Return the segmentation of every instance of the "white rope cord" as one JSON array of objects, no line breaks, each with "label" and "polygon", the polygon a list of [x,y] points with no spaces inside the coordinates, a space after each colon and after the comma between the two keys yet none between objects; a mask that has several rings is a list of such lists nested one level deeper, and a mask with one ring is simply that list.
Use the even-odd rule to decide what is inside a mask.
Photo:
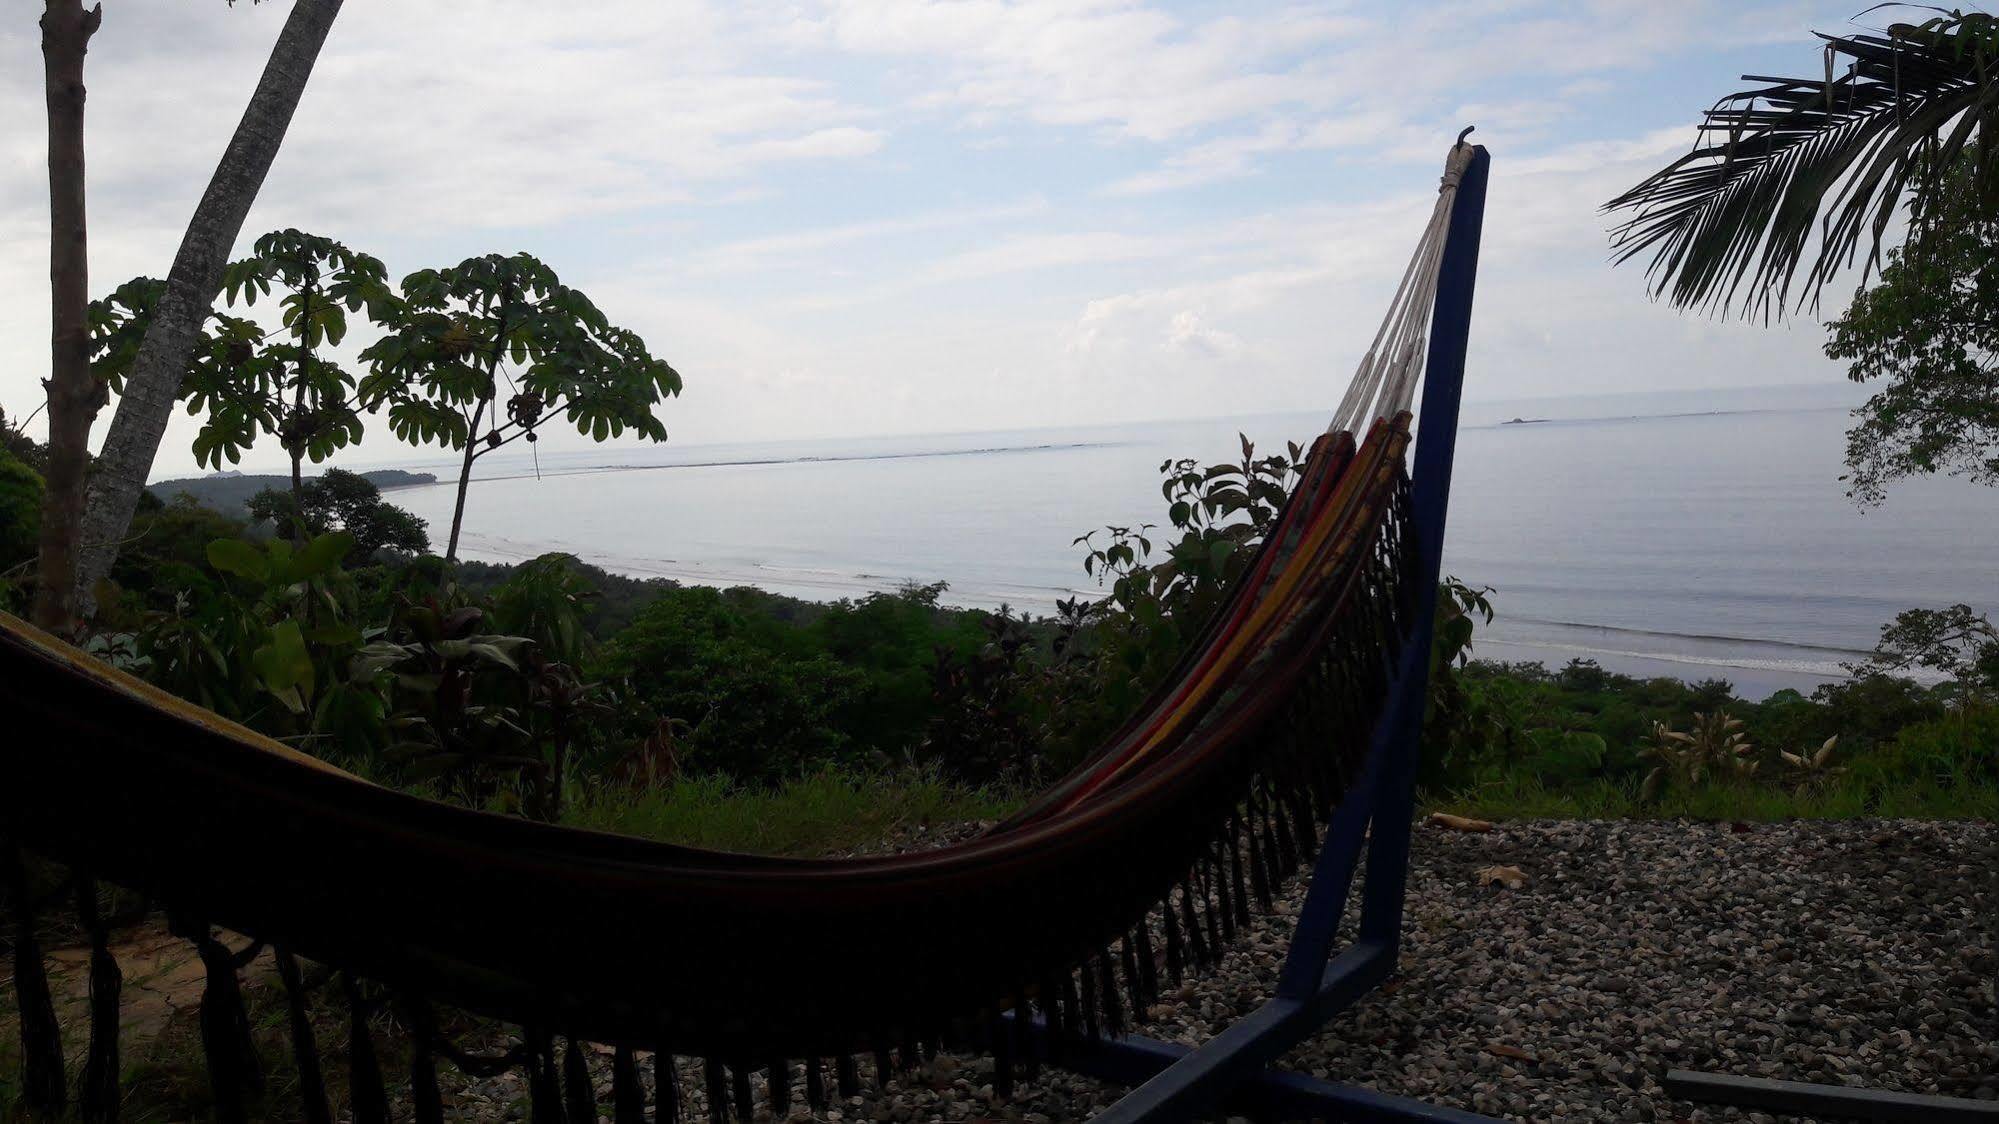
[{"label": "white rope cord", "polygon": [[1472,156],[1471,146],[1461,143],[1450,151],[1433,211],[1376,336],[1354,376],[1328,431],[1361,432],[1376,418],[1390,417],[1410,407],[1426,356],[1429,325],[1452,208],[1460,179]]}]

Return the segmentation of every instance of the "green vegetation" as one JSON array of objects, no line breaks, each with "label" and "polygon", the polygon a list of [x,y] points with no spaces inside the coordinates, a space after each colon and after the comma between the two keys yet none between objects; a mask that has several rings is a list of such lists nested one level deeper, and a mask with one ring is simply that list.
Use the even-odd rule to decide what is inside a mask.
[{"label": "green vegetation", "polygon": [[915,771],[887,775],[826,770],[774,787],[738,785],[720,776],[686,778],[628,796],[600,790],[571,808],[564,820],[572,825],[714,849],[798,856],[840,854],[875,845],[912,829],[958,826],[1001,818],[1018,805],[1017,796],[1001,791],[949,783],[931,772]]},{"label": "green vegetation", "polygon": [[[354,474],[322,476],[309,496],[301,465],[321,462],[363,439],[365,414],[380,410],[399,439],[462,451],[457,499],[444,558],[454,560],[475,459],[521,439],[534,444],[539,426],[558,415],[598,442],[632,432],[658,442],[667,436],[654,408],[681,389],[679,373],[651,354],[638,334],[612,324],[582,292],[562,284],[552,268],[525,253],[479,255],[450,268],[418,270],[392,289],[382,261],[325,237],[288,228],[259,237],[250,256],[226,266],[220,286],[229,303],[250,306],[278,292],[275,332],[248,318],[207,310],[177,383],[176,395],[203,423],[191,446],[198,465],[216,468],[237,462],[262,437],[274,438],[289,460],[289,503],[264,495],[261,480],[199,481],[189,487],[221,509],[241,501],[254,518],[273,519],[285,534],[339,528],[352,532],[363,555],[385,548],[414,553],[429,549],[421,525],[395,509],[372,505]],[[168,283],[140,276],[88,305],[90,373],[108,392],[125,393],[155,319],[164,314]],[[358,351],[367,373],[358,377],[326,354],[349,338],[352,312],[377,336]],[[410,474],[376,473],[383,482],[415,482]]]},{"label": "green vegetation", "polygon": [[1859,285],[1847,313],[1829,322],[1828,356],[1848,362],[1852,381],[1882,385],[1856,413],[1846,451],[1850,495],[1861,505],[1879,504],[1893,481],[1942,472],[1999,484],[1999,384],[1993,363],[1999,340],[1999,147],[1991,136],[1999,47],[1999,20],[1988,12],[1908,6],[1937,14],[1917,23],[1893,23],[1881,35],[1823,35],[1823,77],[1756,80],[1756,87],[1723,97],[1707,111],[1692,150],[1605,206],[1632,213],[1611,234],[1617,261],[1646,256],[1655,292],[1676,304],[1781,316],[1792,306],[1814,309],[1834,275],[1861,258]]},{"label": "green vegetation", "polygon": [[382,262],[327,238],[289,229],[268,233],[254,242],[252,256],[231,264],[224,272],[223,291],[231,306],[240,298],[247,307],[279,287],[282,331],[273,339],[252,323],[218,315],[222,327],[211,347],[215,362],[200,364],[181,387],[190,411],[207,417],[192,446],[198,464],[219,468],[224,458],[234,464],[261,432],[274,435],[290,459],[293,499],[301,503],[301,462],[309,456],[315,464],[363,438],[363,425],[354,392],[355,377],[325,355],[322,349],[339,345],[348,332],[347,313],[366,309],[372,319],[386,315],[392,299]]},{"label": "green vegetation", "polygon": [[379,488],[366,477],[335,468],[302,483],[290,493],[268,488],[251,497],[246,509],[253,519],[268,520],[279,533],[292,537],[311,537],[339,530],[353,539],[350,561],[368,560],[385,550],[416,556],[430,550],[425,521],[398,507],[381,500]]},{"label": "green vegetation", "polygon": [[[288,487],[288,477],[278,474],[236,473],[169,479],[149,485],[147,495],[160,502],[168,502],[185,493],[196,502],[223,514],[240,518],[248,516],[249,501],[263,491]],[[382,490],[438,483],[434,474],[388,469],[377,469],[355,473]]]},{"label": "green vegetation", "polygon": [[1862,503],[1880,503],[1889,482],[1943,471],[1988,484],[1999,483],[1999,384],[1994,365],[1999,349],[1999,213],[1979,195],[1970,158],[1947,181],[1905,245],[1889,252],[1878,285],[1857,294],[1845,315],[1831,323],[1827,355],[1849,362],[1849,376],[1856,382],[1880,381],[1881,387],[1861,408],[1849,433],[1846,458],[1852,495]]},{"label": "green vegetation", "polygon": [[7,575],[0,575],[0,609],[15,613],[24,608],[25,599],[19,595],[20,583],[7,579],[16,573],[23,575],[34,555],[38,539],[43,482],[40,473],[5,448],[0,448],[0,566],[14,567]]},{"label": "green vegetation", "polygon": [[1992,790],[1948,790],[1910,784],[1871,790],[1852,784],[1802,791],[1755,785],[1718,785],[1643,801],[1629,785],[1603,780],[1553,787],[1527,776],[1516,777],[1448,796],[1425,794],[1424,807],[1482,819],[1685,819],[1720,822],[1775,822],[1802,819],[1999,819],[1999,793]]},{"label": "green vegetation", "polygon": [[[1476,736],[1458,736],[1432,719],[1424,763],[1425,800],[1435,808],[1487,818],[1647,816],[1731,820],[1905,816],[1999,818],[1999,709],[1988,700],[1992,681],[1979,669],[1967,669],[1972,677],[1926,688],[1868,666],[1849,681],[1821,687],[1810,697],[1784,690],[1759,703],[1735,698],[1726,681],[1643,680],[1607,672],[1590,661],[1576,661],[1553,673],[1540,665],[1471,661],[1455,671],[1462,725]],[[1890,625],[1878,663],[1894,664],[1896,630]]]},{"label": "green vegetation", "polygon": [[[412,542],[373,534],[402,516],[364,479],[335,470],[303,484],[304,524],[290,539],[183,499],[140,516],[91,648],[176,693],[376,780],[487,809],[683,842],[799,854],[848,849],[906,827],[993,818],[1079,760],[1169,669],[1276,520],[1303,450],[1265,457],[1245,443],[1239,461],[1210,467],[1174,460],[1161,465],[1165,526],[1112,527],[1076,540],[1104,597],[1063,603],[1053,619],[946,608],[941,584],[819,605],[745,588],[720,590],[617,577],[557,554],[516,566],[449,565]],[[1999,633],[1967,607],[1910,611],[1884,629],[1878,657],[1846,683],[1749,703],[1722,681],[1635,680],[1579,660],[1559,670],[1473,660],[1478,630],[1493,618],[1488,592],[1448,579],[1441,588],[1420,784],[1431,805],[1483,815],[1684,815],[1726,819],[1840,815],[1990,815],[1999,785]],[[291,515],[291,493],[267,490],[250,507],[281,522]],[[1944,679],[1929,688],[1892,674],[1914,670]]]},{"label": "green vegetation", "polygon": [[[386,408],[388,424],[398,437],[413,444],[433,443],[462,452],[457,497],[444,558],[455,560],[471,472],[476,459],[520,439],[536,443],[538,425],[559,413],[581,433],[601,442],[629,431],[653,441],[665,441],[667,433],[653,408],[683,387],[678,372],[649,352],[638,334],[612,324],[583,293],[562,284],[551,268],[529,254],[484,254],[446,269],[423,269],[403,279],[400,299],[384,302],[378,320],[385,334],[361,353],[370,369],[357,388],[364,409]],[[503,378],[510,395],[500,399]]]},{"label": "green vegetation", "polygon": [[[1783,313],[1792,302],[1811,304],[1839,270],[1861,257],[1864,276],[1877,264],[1906,202],[1915,232],[1948,212],[1940,203],[1961,168],[1987,215],[1999,192],[1999,149],[1992,144],[1990,107],[1999,73],[1999,19],[1984,11],[1886,4],[1929,16],[1918,24],[1896,22],[1880,34],[1817,36],[1823,69],[1797,79],[1753,78],[1754,86],[1710,103],[1692,150],[1605,206],[1635,212],[1612,232],[1616,260],[1647,256],[1656,292],[1680,306],[1738,307],[1745,315]],[[1793,285],[1809,259],[1802,284]]]}]

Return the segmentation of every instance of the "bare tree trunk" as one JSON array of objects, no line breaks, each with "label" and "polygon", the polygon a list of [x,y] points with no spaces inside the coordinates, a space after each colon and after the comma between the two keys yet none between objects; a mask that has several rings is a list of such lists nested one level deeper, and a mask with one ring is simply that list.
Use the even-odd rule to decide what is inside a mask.
[{"label": "bare tree trunk", "polygon": [[[466,448],[461,467],[445,561],[447,568],[455,563],[470,477],[474,462],[479,453],[479,429],[487,408],[497,397],[498,368],[504,356],[509,325],[509,310],[515,295],[513,283],[511,278],[503,284],[500,300],[500,312],[495,333],[494,347],[488,368],[487,396],[478,402],[468,427]],[[494,417],[497,424],[498,407],[494,405]]]},{"label": "bare tree trunk", "polygon": [[105,389],[89,368],[88,291],[83,72],[88,42],[101,21],[101,5],[85,11],[80,0],[48,0],[41,21],[47,117],[47,156],[50,195],[51,373],[45,384],[49,418],[49,453],[39,539],[38,586],[32,616],[41,627],[66,632],[73,618],[72,598],[84,507],[89,431],[104,401]]},{"label": "bare tree trunk", "polygon": [[100,454],[83,520],[80,564],[77,569],[78,605],[89,607],[96,584],[109,573],[173,410],[192,350],[218,291],[227,256],[281,144],[322,46],[343,0],[296,0],[245,112],[191,220],[168,276],[168,286],[137,356]]},{"label": "bare tree trunk", "polygon": [[291,460],[291,490],[295,520],[299,526],[300,542],[304,538],[301,464],[305,450],[297,430],[301,426],[312,355],[310,346],[311,332],[311,302],[312,282],[308,281],[300,292],[301,299],[298,320],[300,356],[296,376],[297,383],[290,417],[280,421],[280,431]]},{"label": "bare tree trunk", "polygon": [[477,404],[468,429],[468,437],[462,461],[445,561],[447,566],[455,563],[471,473],[478,448],[478,429],[490,399],[483,399]]}]

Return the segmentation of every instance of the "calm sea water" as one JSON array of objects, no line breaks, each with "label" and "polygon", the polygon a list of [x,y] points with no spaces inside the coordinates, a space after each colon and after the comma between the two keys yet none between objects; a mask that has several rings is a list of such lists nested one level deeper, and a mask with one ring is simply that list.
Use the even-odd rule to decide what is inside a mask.
[{"label": "calm sea water", "polygon": [[[1949,479],[1900,487],[1879,510],[1856,510],[1837,477],[1854,388],[1839,385],[1466,403],[1445,553],[1447,571],[1493,589],[1500,619],[1476,644],[1480,656],[1561,663],[1580,655],[1633,674],[1731,678],[1745,695],[1824,683],[1872,643],[1881,625],[1903,608],[1963,601],[1999,610],[1999,493]],[[1055,599],[1094,590],[1071,539],[1105,523],[1165,522],[1156,469],[1167,456],[1233,459],[1239,431],[1272,449],[1322,428],[1323,415],[1297,414],[1085,428],[579,452],[541,458],[492,456],[470,496],[463,554],[509,562],[560,549],[619,572],[721,586],[744,584],[809,598],[836,599],[915,582],[947,581],[949,603],[1050,612]],[[450,519],[451,487],[399,489],[392,498],[429,520],[440,547]]]}]

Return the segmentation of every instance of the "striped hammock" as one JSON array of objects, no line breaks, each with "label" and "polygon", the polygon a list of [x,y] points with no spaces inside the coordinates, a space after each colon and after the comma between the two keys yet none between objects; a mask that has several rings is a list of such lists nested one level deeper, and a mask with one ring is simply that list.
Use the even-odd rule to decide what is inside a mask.
[{"label": "striped hammock", "polygon": [[[1454,148],[1435,209],[1368,356],[1251,566],[1171,676],[1092,757],[1023,810],[979,837],[924,853],[811,861],[708,851],[497,816],[379,787],[159,691],[8,617],[0,617],[0,704],[15,735],[0,757],[0,858],[13,882],[15,965],[27,1102],[52,1109],[72,1099],[32,910],[21,861],[29,854],[72,872],[65,895],[92,941],[90,1038],[75,1099],[88,1119],[116,1115],[118,978],[96,902],[100,881],[145,894],[203,958],[208,980],[199,1020],[219,1119],[244,1120],[259,1077],[241,1006],[239,971],[268,947],[287,994],[305,1117],[332,1120],[309,1008],[321,992],[351,1007],[356,1032],[345,1045],[354,1120],[387,1120],[390,1107],[365,1015],[388,1004],[408,1030],[410,1095],[417,1120],[442,1120],[438,1059],[475,1073],[522,1067],[538,1121],[595,1119],[582,1043],[612,1046],[616,1119],[645,1119],[640,1055],[653,1055],[656,1119],[679,1118],[678,1057],[694,1057],[711,1116],[749,1115],[758,1092],[781,1114],[792,1099],[851,1092],[868,1057],[878,1077],[950,1041],[990,1050],[1002,1092],[1017,1065],[1034,1065],[1022,1028],[1044,1019],[1050,1039],[1116,1034],[1183,975],[1206,966],[1318,846],[1319,826],[1353,786],[1425,584],[1414,581],[1404,454],[1452,198],[1471,149]],[[437,1030],[445,1008],[519,1024],[519,1046],[491,1057],[465,1053]]]}]

